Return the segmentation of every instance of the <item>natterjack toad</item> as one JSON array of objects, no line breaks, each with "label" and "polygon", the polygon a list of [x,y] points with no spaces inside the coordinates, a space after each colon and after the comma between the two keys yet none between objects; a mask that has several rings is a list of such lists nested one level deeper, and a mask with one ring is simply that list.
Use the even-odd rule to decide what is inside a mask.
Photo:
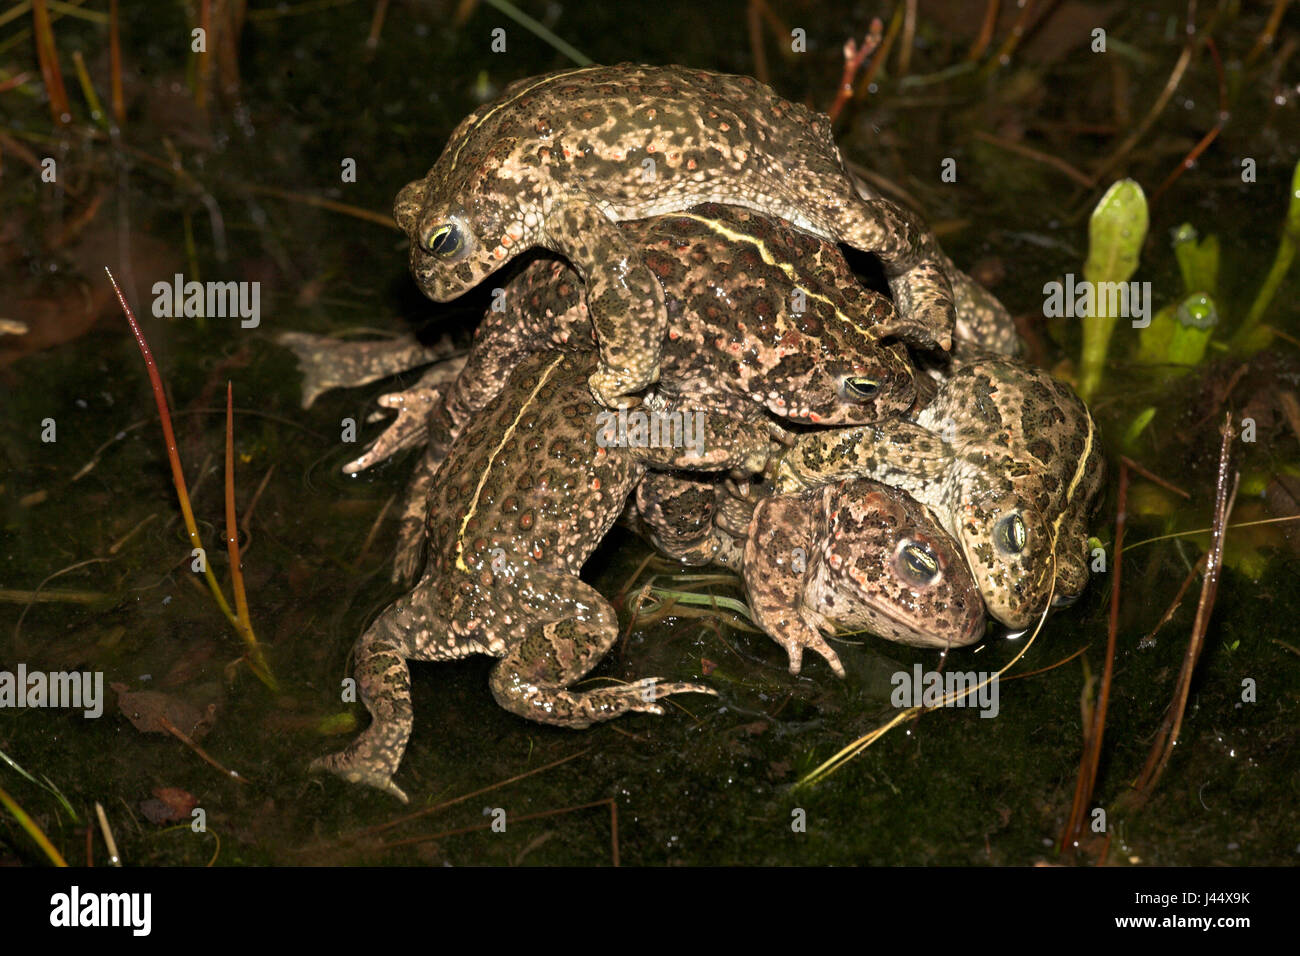
[{"label": "natterjack toad", "polygon": [[583,279],[602,358],[590,384],[602,403],[620,405],[656,380],[667,317],[660,284],[616,223],[683,210],[705,201],[725,202],[778,216],[810,233],[876,254],[883,262],[903,320],[899,330],[917,344],[948,349],[954,320],[950,285],[934,238],[905,210],[882,198],[863,200],[848,177],[825,116],[784,100],[756,80],[677,66],[618,65],[579,68],[521,80],[461,122],[428,175],[403,187],[395,202],[394,218],[410,239],[410,267],[419,287],[433,300],[446,301],[459,296],[526,249],[541,245],[566,257]]},{"label": "natterjack toad", "polygon": [[[872,422],[900,414],[913,404],[916,376],[902,344],[882,341],[895,328],[895,312],[886,297],[859,286],[838,247],[777,219],[742,208],[707,203],[688,211],[619,225],[662,287],[669,320],[663,344],[662,373],[654,397],[672,408],[684,403],[750,419],[765,413],[802,424],[835,425]],[[541,349],[594,350],[595,343],[588,299],[574,271],[562,259],[537,261],[507,285],[480,324],[463,370],[433,404],[428,419],[429,459],[422,473],[430,474],[459,428],[498,394],[512,369],[530,353]],[[399,579],[408,577],[417,561],[426,489],[417,482],[407,497],[395,565]]]},{"label": "natterjack toad", "polygon": [[577,729],[631,712],[663,713],[657,701],[673,693],[712,693],[701,684],[648,678],[617,686],[578,691],[569,688],[592,669],[618,637],[617,617],[605,599],[577,576],[583,564],[620,514],[646,463],[704,470],[761,469],[768,456],[767,428],[701,412],[689,423],[693,435],[681,444],[631,446],[589,394],[585,383],[595,367],[594,353],[534,355],[516,370],[498,399],[465,427],[433,481],[428,504],[429,561],[419,585],[380,615],[355,643],[355,672],[362,700],[372,715],[372,723],[346,750],[317,760],[313,766],[407,799],[392,780],[408,741],[413,721],[407,660],[439,661],[484,654],[500,658],[489,681],[496,700],[510,712],[543,723]]},{"label": "natterjack toad", "polygon": [[741,574],[755,621],[788,651],[791,673],[799,674],[805,648],[820,654],[841,677],[845,670],[825,636],[861,629],[888,640],[918,646],[941,648],[969,645],[983,634],[984,608],[977,586],[954,541],[908,493],[865,479],[850,479],[790,494],[777,494],[767,487],[755,491],[757,503],[748,519],[737,517],[738,502],[722,493],[717,479],[650,470],[641,480],[635,497],[636,525],[665,554],[691,565],[719,563]]},{"label": "natterjack toad", "polygon": [[[785,420],[816,425],[857,424],[889,418],[909,409],[915,396],[915,373],[903,346],[889,339],[896,327],[896,314],[887,299],[858,285],[837,246],[792,228],[783,221],[739,207],[706,204],[684,212],[622,223],[620,230],[662,287],[668,313],[658,394],[668,402],[684,397],[743,414],[755,414],[760,407]],[[543,260],[533,264],[506,286],[477,329],[467,363],[436,414],[453,431],[495,395],[513,367],[530,352],[550,349],[593,350],[596,344],[589,300],[575,272],[563,260]]]},{"label": "natterjack toad", "polygon": [[1094,420],[1073,391],[1044,371],[960,342],[933,398],[925,401],[912,419],[801,435],[780,465],[778,486],[790,490],[852,475],[864,475],[906,490],[933,509],[944,527],[959,540],[991,615],[1013,628],[1024,627],[1045,611],[1049,592],[1065,599],[1080,592],[1087,581],[1085,519],[1104,478],[1104,456]]}]

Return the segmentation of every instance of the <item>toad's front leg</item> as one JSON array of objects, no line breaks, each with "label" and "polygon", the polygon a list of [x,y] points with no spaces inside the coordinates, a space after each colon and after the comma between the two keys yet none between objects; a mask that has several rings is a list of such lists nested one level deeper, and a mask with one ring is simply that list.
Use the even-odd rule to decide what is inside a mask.
[{"label": "toad's front leg", "polygon": [[679,474],[652,470],[646,472],[637,486],[634,499],[640,530],[661,553],[686,565],[703,566],[711,562],[719,547],[714,535],[714,516],[716,509],[716,485],[714,481],[683,477]]},{"label": "toad's front leg", "polygon": [[866,477],[908,490],[945,474],[953,453],[953,447],[940,436],[916,424],[905,421],[892,421],[880,424],[818,430],[800,435],[791,449],[784,453],[777,468],[776,484],[781,491],[788,492],[849,478]]},{"label": "toad's front leg", "polygon": [[806,493],[801,495],[779,495],[764,499],[755,510],[745,545],[743,574],[748,602],[758,625],[788,652],[790,674],[798,675],[801,671],[804,649],[810,649],[824,657],[837,676],[845,677],[845,670],[837,655],[821,634],[831,629],[823,617],[807,605],[804,599],[806,585],[820,556],[816,546],[821,527],[820,495]]},{"label": "toad's front leg", "polygon": [[676,693],[716,694],[711,688],[698,684],[646,678],[621,685],[578,692],[568,689],[597,664],[618,637],[616,613],[600,594],[573,575],[538,570],[531,574],[533,621],[525,634],[494,668],[490,680],[491,691],[501,707],[517,715],[540,723],[579,729],[632,712],[664,713],[657,700]]},{"label": "toad's front leg", "polygon": [[598,416],[598,424],[604,431],[600,442],[625,446],[634,458],[646,467],[654,469],[713,472],[730,470],[745,476],[763,472],[771,461],[773,444],[769,425],[762,419],[747,419],[716,410],[694,409],[674,405],[663,408],[638,409],[624,413],[605,412]]},{"label": "toad's front leg", "polygon": [[591,200],[572,200],[555,206],[548,217],[547,246],[565,256],[583,278],[589,312],[599,345],[600,367],[588,380],[593,396],[606,407],[625,407],[632,403],[630,397],[659,379],[662,344],[669,324],[661,285],[615,223]]}]

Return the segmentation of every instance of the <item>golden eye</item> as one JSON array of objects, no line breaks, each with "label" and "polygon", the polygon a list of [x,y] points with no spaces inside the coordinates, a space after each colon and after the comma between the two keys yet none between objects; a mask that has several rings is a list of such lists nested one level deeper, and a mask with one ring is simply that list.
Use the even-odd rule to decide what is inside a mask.
[{"label": "golden eye", "polygon": [[440,226],[427,236],[423,244],[426,251],[441,258],[450,258],[460,252],[464,246],[464,233],[456,223],[446,223]]},{"label": "golden eye", "polygon": [[929,583],[939,576],[940,570],[939,563],[927,546],[915,543],[906,543],[899,552],[899,568],[904,576],[919,584]]},{"label": "golden eye", "polygon": [[845,379],[844,385],[848,398],[852,400],[867,400],[874,396],[879,390],[879,385],[876,381],[863,377],[850,377]]},{"label": "golden eye", "polygon": [[1019,514],[1011,514],[999,521],[994,530],[994,540],[999,549],[1008,554],[1017,554],[1024,550],[1027,542],[1027,534],[1026,527]]}]

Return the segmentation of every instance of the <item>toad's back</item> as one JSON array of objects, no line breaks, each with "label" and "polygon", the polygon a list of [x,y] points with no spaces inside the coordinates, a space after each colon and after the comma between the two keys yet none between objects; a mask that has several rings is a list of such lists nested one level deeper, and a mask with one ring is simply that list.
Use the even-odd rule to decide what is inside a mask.
[{"label": "toad's back", "polygon": [[516,569],[539,566],[576,573],[614,521],[640,471],[626,454],[613,454],[598,445],[599,409],[593,406],[583,384],[594,365],[592,357],[541,354],[522,365],[495,405],[471,420],[434,479],[429,508],[430,562],[446,575],[488,573],[506,563]]},{"label": "toad's back", "polygon": [[[475,111],[458,126],[433,173],[450,185],[468,186],[481,177],[519,183],[523,169],[547,164],[554,180],[598,190],[602,197],[619,206],[620,218],[638,218],[680,208],[683,195],[697,201],[726,201],[770,211],[788,198],[798,206],[781,214],[800,227],[829,237],[828,225],[821,221],[828,194],[851,202],[851,186],[839,164],[827,117],[778,97],[770,88],[753,79],[676,66],[621,65],[588,67],[529,78],[510,85],[498,100]],[[816,180],[816,187],[801,195],[800,184]],[[828,177],[840,187],[827,191]]]}]

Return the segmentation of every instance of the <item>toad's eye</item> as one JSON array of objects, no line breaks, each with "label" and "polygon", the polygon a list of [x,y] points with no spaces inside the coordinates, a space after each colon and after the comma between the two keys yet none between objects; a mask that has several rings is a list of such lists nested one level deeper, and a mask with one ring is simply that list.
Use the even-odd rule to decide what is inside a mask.
[{"label": "toad's eye", "polygon": [[1002,552],[1009,554],[1017,554],[1024,550],[1027,542],[1027,532],[1023,519],[1017,514],[1012,514],[1000,520],[994,528],[994,542]]},{"label": "toad's eye", "polygon": [[458,254],[465,247],[464,234],[461,228],[455,223],[444,223],[425,236],[422,242],[422,246],[428,253],[443,258],[450,258]]},{"label": "toad's eye", "polygon": [[844,382],[846,397],[850,400],[864,401],[873,397],[879,391],[879,385],[876,381],[863,377],[847,377]]},{"label": "toad's eye", "polygon": [[939,562],[929,547],[921,543],[909,542],[901,546],[898,556],[898,568],[904,577],[916,584],[927,584],[935,580],[940,574]]}]

